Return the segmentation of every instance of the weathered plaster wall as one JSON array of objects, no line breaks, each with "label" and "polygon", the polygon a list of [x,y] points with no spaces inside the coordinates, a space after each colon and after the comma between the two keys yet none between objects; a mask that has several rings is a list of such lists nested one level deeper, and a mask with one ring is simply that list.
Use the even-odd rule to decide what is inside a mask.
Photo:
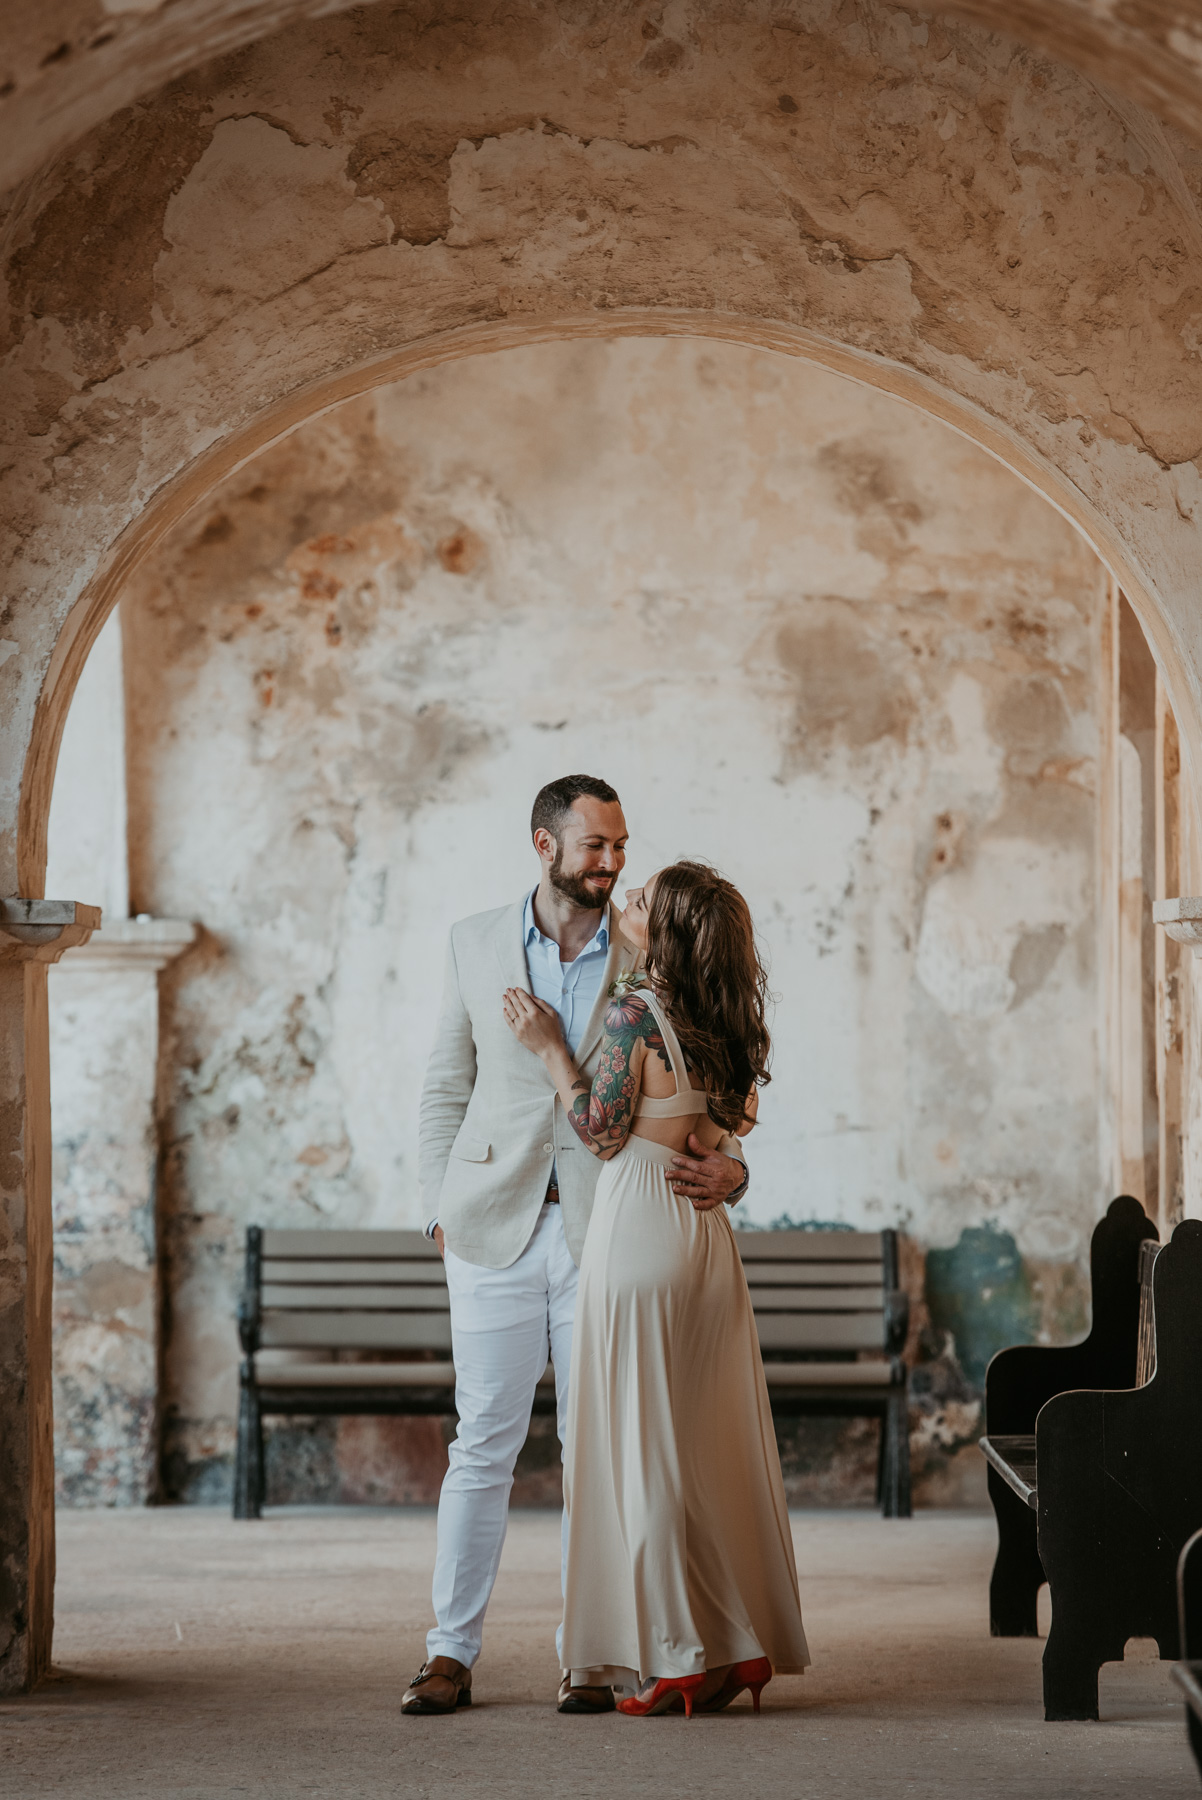
[{"label": "weathered plaster wall", "polygon": [[[104,118],[213,56],[269,35],[297,21],[343,10],[344,0],[156,0],[8,0],[0,46],[0,192],[32,172]],[[1123,7],[1097,5],[1094,0],[958,0],[922,9],[926,15],[970,17],[985,29],[1039,49],[1100,82],[1202,139],[1202,99],[1199,92],[1202,40],[1196,8],[1187,0],[1125,0]],[[789,7],[781,6],[775,16],[790,20]]]},{"label": "weathered plaster wall", "polygon": [[190,945],[194,927],[182,920],[113,920],[49,971],[50,1075],[53,1101],[54,1395],[55,1489],[60,1505],[133,1505],[154,1498],[158,1487],[160,1290],[157,1215],[159,1032],[159,971]]},{"label": "weathered plaster wall", "polygon": [[[748,1217],[901,1227],[949,1255],[932,1287],[923,1356],[972,1313],[960,1360],[977,1383],[984,1342],[1080,1322],[1079,1265],[1103,1195],[1097,1121],[1095,836],[1101,567],[1071,527],[1000,466],[912,409],[790,359],[719,345],[622,340],[503,353],[414,378],[309,426],[229,481],[136,578],[122,603],[130,697],[131,894],[135,909],[200,917],[205,942],[168,982],[171,1068],[164,1222],[171,1328],[167,1351],[168,1486],[199,1497],[227,1482],[235,1396],[233,1309],[245,1223],[416,1224],[415,1112],[449,920],[518,895],[533,876],[525,829],[532,792],[552,774],[581,766],[606,773],[625,797],[634,880],[680,852],[710,856],[744,885],[763,929],[777,994],[776,1077],[764,1100]],[[386,1452],[410,1429],[354,1424],[335,1459],[331,1431],[297,1435],[319,1491],[424,1493],[434,1478]],[[919,1448],[972,1431],[954,1373],[930,1366]],[[1014,1266],[982,1324],[973,1309],[1000,1256]],[[816,1473],[797,1447],[797,1492]]]},{"label": "weathered plaster wall", "polygon": [[84,899],[101,908],[106,925],[129,914],[126,790],[125,705],[122,644],[119,615],[112,613],[93,647],[75,693],[60,748],[48,832],[47,891],[52,897]]},{"label": "weathered plaster wall", "polygon": [[57,1499],[65,1504],[141,1504],[154,1495],[156,1481],[157,1281],[153,1178],[157,1157],[153,1107],[158,1047],[157,975],[154,969],[130,972],[68,962],[50,971],[51,1070],[54,1130],[55,1376],[55,1467]]},{"label": "weathered plaster wall", "polygon": [[83,673],[64,732],[50,817],[48,876],[53,893],[83,896],[103,909],[103,928],[48,971],[53,1147],[55,1492],[60,1505],[140,1505],[155,1495],[158,1480],[159,1290],[156,1203],[159,1018],[158,972],[190,943],[194,930],[187,922],[128,918],[125,692],[119,616],[113,613],[99,636]]},{"label": "weathered plaster wall", "polygon": [[[1202,258],[1197,151],[1069,72],[970,26],[871,4],[756,9],[677,4],[656,21],[638,14],[497,15],[481,0],[454,17],[373,7],[299,26],[184,79],[112,121],[15,195],[7,223],[9,425],[19,436],[6,476],[14,611],[5,666],[14,770],[21,765],[55,634],[78,598],[79,649],[110,595],[108,557],[134,556],[168,513],[219,468],[326,399],[376,379],[391,359],[443,354],[432,340],[456,328],[501,343],[509,330],[590,331],[649,307],[669,329],[718,329],[831,357],[868,357],[870,378],[929,397],[1047,481],[1118,559],[1161,653],[1192,758],[1197,695],[1193,593]],[[64,647],[26,777],[22,877],[37,884],[52,745],[76,655]]]}]

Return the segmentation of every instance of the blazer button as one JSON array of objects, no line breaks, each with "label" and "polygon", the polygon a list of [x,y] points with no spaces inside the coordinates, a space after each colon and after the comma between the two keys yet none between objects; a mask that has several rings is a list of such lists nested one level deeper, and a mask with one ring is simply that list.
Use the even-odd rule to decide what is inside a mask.
[{"label": "blazer button", "polygon": [[550,1143],[545,1143],[543,1146],[544,1153],[549,1154],[553,1154],[553,1145]]}]

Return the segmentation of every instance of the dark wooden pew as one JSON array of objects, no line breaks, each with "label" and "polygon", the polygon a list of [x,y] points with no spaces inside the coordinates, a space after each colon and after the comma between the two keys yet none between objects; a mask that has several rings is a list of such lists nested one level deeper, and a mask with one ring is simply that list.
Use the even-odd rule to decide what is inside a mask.
[{"label": "dark wooden pew", "polygon": [[1140,1298],[1140,1246],[1158,1235],[1139,1202],[1129,1195],[1116,1198],[1093,1232],[1091,1251],[1092,1320],[1089,1335],[1078,1345],[1065,1347],[1015,1346],[993,1356],[986,1375],[985,1436],[980,1443],[989,1463],[988,1486],[998,1525],[998,1548],[990,1586],[990,1629],[994,1636],[1037,1636],[1037,1594],[1045,1579],[1037,1544],[1037,1521],[1033,1503],[1036,1418],[1045,1401],[1069,1389],[1116,1389],[1134,1386],[1137,1374]]},{"label": "dark wooden pew", "polygon": [[1034,1463],[1024,1469],[1005,1459],[1004,1446],[990,1438],[992,1465],[1036,1512],[1038,1554],[1052,1593],[1052,1623],[1043,1659],[1045,1717],[1050,1720],[1097,1719],[1097,1675],[1102,1663],[1121,1659],[1129,1637],[1154,1637],[1164,1659],[1178,1656],[1176,1572],[1178,1555],[1202,1518],[1202,1221],[1186,1220],[1177,1227],[1168,1246],[1140,1248],[1145,1279],[1144,1337],[1152,1366],[1147,1379],[1119,1390],[1067,1391],[1047,1400],[1036,1417]]}]

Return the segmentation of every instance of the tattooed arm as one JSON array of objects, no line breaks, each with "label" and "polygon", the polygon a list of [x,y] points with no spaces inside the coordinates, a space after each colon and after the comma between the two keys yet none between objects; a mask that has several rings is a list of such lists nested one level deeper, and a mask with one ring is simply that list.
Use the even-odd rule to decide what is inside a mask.
[{"label": "tattooed arm", "polygon": [[645,1000],[633,993],[609,1002],[597,1073],[591,1086],[581,1074],[567,1049],[555,1011],[520,990],[510,989],[504,996],[504,1016],[518,1039],[542,1059],[554,1081],[569,1122],[585,1147],[605,1161],[622,1149],[630,1130],[639,1089],[642,1062],[649,1049],[668,1061],[659,1026]]}]

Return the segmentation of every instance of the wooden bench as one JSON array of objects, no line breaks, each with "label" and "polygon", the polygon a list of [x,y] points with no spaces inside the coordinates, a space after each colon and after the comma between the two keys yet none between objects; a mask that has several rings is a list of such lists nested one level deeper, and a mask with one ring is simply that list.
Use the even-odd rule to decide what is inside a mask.
[{"label": "wooden bench", "polygon": [[1175,1664],[1172,1673],[1185,1696],[1187,1733],[1196,1763],[1202,1774],[1202,1530],[1198,1530],[1187,1542],[1182,1550],[1178,1563],[1179,1653],[1182,1660]]},{"label": "wooden bench", "polygon": [[1043,1659],[1045,1717],[1050,1720],[1097,1719],[1097,1672],[1106,1661],[1121,1660],[1129,1637],[1155,1637],[1163,1659],[1177,1656],[1176,1562],[1180,1551],[1202,1518],[1202,1221],[1179,1224],[1168,1246],[1140,1238],[1134,1366],[1123,1388],[1067,1391],[1049,1397],[1037,1412],[1034,1434],[991,1434],[981,1442],[992,1469],[1035,1515],[1037,1555],[1052,1597],[1052,1623]]},{"label": "wooden bench", "polygon": [[890,1229],[875,1233],[832,1231],[735,1231],[751,1294],[770,1400],[775,1416],[824,1415],[877,1417],[881,1422],[876,1496],[886,1518],[911,1516],[907,1370],[901,1359],[908,1328],[908,1298],[899,1288],[897,1232]]},{"label": "wooden bench", "polygon": [[[260,1518],[265,1496],[263,1420],[267,1415],[453,1415],[455,1410],[449,1303],[443,1263],[436,1246],[419,1231],[263,1229],[253,1225],[247,1232],[245,1286],[238,1316],[243,1353],[234,1496],[234,1518]],[[535,1411],[554,1411],[554,1381],[548,1369],[536,1389]]]},{"label": "wooden bench", "polygon": [[[247,1233],[245,1289],[238,1318],[243,1352],[233,1516],[259,1518],[265,1495],[263,1420],[267,1415],[455,1414],[448,1293],[437,1247],[413,1231],[267,1230],[252,1226]],[[887,1517],[910,1515],[906,1371],[899,1357],[908,1326],[906,1297],[897,1291],[897,1234],[786,1232],[736,1232],[750,1287],[773,1411],[785,1415],[812,1413],[876,1416],[882,1420],[877,1492]],[[554,1380],[549,1368],[536,1389],[535,1411],[555,1411]]]},{"label": "wooden bench", "polygon": [[1133,1386],[1137,1378],[1140,1302],[1140,1256],[1143,1243],[1156,1240],[1156,1230],[1136,1198],[1124,1195],[1114,1200],[1093,1233],[1090,1252],[1092,1303],[1090,1334],[1079,1344],[1067,1347],[1015,1346],[993,1356],[986,1375],[985,1434],[980,1443],[989,1465],[988,1486],[998,1525],[998,1548],[990,1586],[990,1629],[994,1636],[1037,1636],[1037,1595],[1045,1577],[1037,1546],[1037,1524],[1033,1501],[1036,1421],[1041,1406],[1055,1395],[1070,1389],[1118,1389]]}]

